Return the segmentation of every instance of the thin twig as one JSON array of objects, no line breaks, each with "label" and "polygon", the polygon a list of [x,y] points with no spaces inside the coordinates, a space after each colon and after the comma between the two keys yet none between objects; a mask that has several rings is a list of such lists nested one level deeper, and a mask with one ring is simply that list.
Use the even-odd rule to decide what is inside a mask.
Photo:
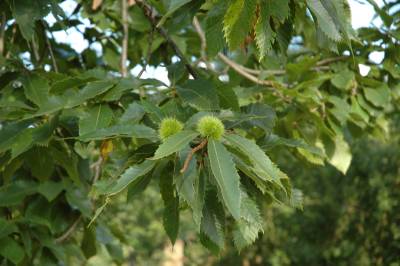
[{"label": "thin twig", "polygon": [[200,23],[197,17],[195,15],[193,18],[193,25],[195,29],[199,36],[201,43],[201,57],[209,70],[213,70],[212,66],[208,60],[206,51],[207,47],[206,37],[204,32],[201,27]]},{"label": "thin twig", "polygon": [[[45,31],[45,35],[46,43],[48,47],[50,56],[52,61],[53,67],[55,72],[57,73],[59,72],[58,68],[54,54],[52,47],[52,45],[47,35],[46,29]],[[45,29],[47,28],[44,22],[43,23],[43,27],[44,25]]]},{"label": "thin twig", "polygon": [[[238,64],[227,57],[223,54],[222,53],[218,53],[218,57],[226,64],[233,69],[239,74],[251,81],[257,84],[258,84],[270,87],[270,88],[276,95],[285,100],[287,100],[283,94],[278,90],[274,87],[278,84],[276,82],[268,80],[263,80],[259,79],[246,71],[242,65]],[[204,32],[201,27],[197,17],[194,17],[193,22],[194,27],[199,36],[201,40],[202,46],[202,50],[203,48],[205,49],[206,42],[206,38]],[[281,84],[285,86],[287,85],[285,84]]]},{"label": "thin twig", "polygon": [[82,219],[82,215],[79,215],[79,216],[73,223],[69,228],[68,230],[64,232],[61,236],[55,239],[56,244],[57,243],[61,243],[68,239],[73,233],[76,229],[78,225]]},{"label": "thin twig", "polygon": [[38,51],[38,47],[35,41],[35,38],[33,38],[31,42],[32,44],[32,48],[35,59],[37,63],[40,61],[40,56]]},{"label": "thin twig", "polygon": [[172,39],[167,32],[163,27],[157,27],[158,22],[155,17],[156,16],[152,16],[151,9],[143,0],[141,1],[137,1],[138,6],[141,7],[144,12],[145,15],[148,19],[154,28],[158,29],[157,30],[160,34],[164,38],[174,51],[175,53],[180,59],[184,64],[187,70],[193,77],[193,78],[197,79],[199,76],[197,72],[186,58],[175,42]]},{"label": "thin twig", "polygon": [[328,58],[320,61],[316,63],[316,66],[323,66],[336,62],[340,61],[345,60],[350,57],[348,56],[340,56],[338,57]]},{"label": "thin twig", "polygon": [[274,81],[266,80],[261,80],[247,72],[238,64],[227,57],[223,54],[222,53],[218,53],[218,57],[226,64],[228,65],[239,74],[251,81],[258,84],[267,86],[272,87],[274,87],[276,83]]},{"label": "thin twig", "polygon": [[201,143],[192,149],[189,153],[186,158],[183,166],[181,170],[180,169],[180,173],[184,173],[187,169],[192,158],[195,153],[203,148],[204,148],[208,141],[206,140],[208,139],[204,139]]},{"label": "thin twig", "polygon": [[[17,25],[15,22],[12,30],[12,38],[10,43],[10,47],[12,47],[14,43],[16,38],[17,29]],[[10,59],[9,58],[11,54],[11,49],[8,49],[8,50],[5,56],[6,59]]]},{"label": "thin twig", "polygon": [[127,69],[127,65],[128,45],[129,32],[128,23],[128,9],[127,0],[121,0],[121,13],[122,17],[123,35],[122,45],[121,60],[121,73],[122,77],[127,77],[128,72]]},{"label": "thin twig", "polygon": [[[244,66],[241,65],[241,68],[245,71],[251,74],[258,75],[263,74],[268,75],[279,76],[287,74],[286,70],[279,70],[281,69],[275,70],[261,70],[248,68]],[[322,60],[316,63],[316,67],[311,68],[312,71],[323,71],[331,69],[326,65],[339,61],[344,60],[349,57],[343,56],[343,57],[331,58],[327,58],[329,59]]]}]

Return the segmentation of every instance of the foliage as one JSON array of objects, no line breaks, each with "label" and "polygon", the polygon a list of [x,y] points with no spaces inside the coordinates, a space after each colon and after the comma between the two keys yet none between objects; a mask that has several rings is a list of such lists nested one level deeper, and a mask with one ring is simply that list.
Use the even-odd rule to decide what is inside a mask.
[{"label": "foliage", "polygon": [[[179,235],[181,213],[190,212],[201,243],[214,253],[221,253],[232,241],[238,250],[251,244],[262,232],[262,205],[271,204],[301,208],[302,204],[299,190],[293,187],[289,178],[273,161],[281,155],[270,147],[283,146],[283,151],[299,158],[303,166],[309,163],[320,165],[328,163],[346,174],[353,156],[347,140],[364,135],[386,138],[388,133],[388,115],[396,110],[400,95],[399,88],[398,12],[389,20],[386,15],[396,6],[392,3],[378,12],[385,22],[383,29],[361,29],[357,38],[349,24],[349,11],[346,1],[217,0],[197,1],[102,1],[95,7],[91,1],[80,1],[71,14],[65,15],[58,0],[7,0],[1,2],[0,55],[0,173],[1,177],[0,198],[0,255],[4,262],[24,265],[77,264],[103,252],[110,254],[113,262],[122,263],[126,258],[117,243],[125,241],[122,233],[107,226],[105,218],[110,207],[122,197],[132,200],[145,190],[152,181],[158,182],[160,195],[164,203],[163,220],[164,228],[172,243]],[[80,30],[89,46],[79,54],[67,44],[57,42],[53,36],[57,31]],[[168,82],[126,73],[135,67],[165,66],[168,72]],[[182,122],[183,128],[174,126],[174,131],[159,135],[160,123],[171,116]],[[196,131],[198,123],[210,115],[218,121],[218,129],[213,134],[199,126],[200,132]],[[385,59],[379,66],[368,60],[369,54],[377,50],[385,50]],[[367,76],[359,75],[358,64],[371,65],[371,70]],[[46,17],[50,13],[56,18],[53,24]],[[285,160],[279,166],[285,168]]]}]

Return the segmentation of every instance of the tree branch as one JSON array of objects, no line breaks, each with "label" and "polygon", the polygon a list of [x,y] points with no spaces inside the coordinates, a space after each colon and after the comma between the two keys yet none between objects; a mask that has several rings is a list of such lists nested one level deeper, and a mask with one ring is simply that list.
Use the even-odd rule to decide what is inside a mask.
[{"label": "tree branch", "polygon": [[275,82],[267,80],[261,80],[254,76],[249,73],[242,68],[242,66],[231,60],[227,57],[221,53],[218,53],[218,57],[226,64],[228,65],[239,74],[251,81],[258,84],[267,86],[272,87],[275,85]]},{"label": "tree branch", "polygon": [[121,63],[121,73],[122,77],[127,77],[128,72],[127,69],[127,65],[128,45],[129,32],[128,23],[128,9],[127,0],[121,0],[121,13],[122,17],[123,35],[122,45],[121,60],[120,65]]},{"label": "tree branch", "polygon": [[[53,67],[55,72],[57,73],[59,72],[58,68],[52,47],[52,45],[47,35],[46,29],[47,31],[47,24],[46,26],[45,22],[42,22],[45,30],[44,35],[45,35],[46,43],[47,46],[49,50],[49,52],[52,62]],[[53,39],[54,41],[54,38]]]},{"label": "tree branch", "polygon": [[184,173],[187,169],[192,158],[195,153],[205,147],[205,146],[208,142],[207,139],[204,139],[201,143],[192,149],[189,153],[186,158],[183,166],[181,170],[180,169],[180,173]]},{"label": "tree branch", "polygon": [[[287,99],[280,91],[275,88],[277,84],[275,81],[265,80],[258,79],[256,76],[254,76],[248,72],[247,72],[245,67],[233,61],[221,53],[218,53],[218,57],[226,64],[238,73],[247,79],[257,84],[269,87],[275,94],[286,101]],[[205,52],[206,38],[204,33],[196,16],[193,20],[193,25],[195,29],[198,34],[202,44],[202,48]],[[285,85],[286,87],[286,84],[282,84]]]},{"label": "tree branch", "polygon": [[164,38],[184,64],[189,73],[195,78],[198,78],[199,76],[197,72],[192,66],[186,58],[175,42],[173,41],[167,32],[163,27],[157,27],[158,22],[157,21],[155,17],[152,13],[152,9],[143,0],[141,1],[137,1],[138,6],[140,6],[144,12],[145,16],[146,16],[154,28],[156,28],[160,35],[164,37]]},{"label": "tree branch", "polygon": [[64,232],[61,236],[55,239],[56,244],[57,243],[61,243],[68,239],[73,233],[76,229],[82,218],[82,215],[79,215],[79,216],[69,228],[68,230]]},{"label": "tree branch", "polygon": [[316,64],[317,67],[323,66],[336,62],[340,61],[345,60],[350,57],[348,56],[340,56],[338,57],[334,57],[325,59],[318,62]]},{"label": "tree branch", "polygon": [[193,19],[193,25],[195,29],[199,36],[201,43],[201,57],[209,70],[213,70],[212,66],[208,60],[206,52],[207,46],[206,41],[206,37],[196,16],[194,16]]}]

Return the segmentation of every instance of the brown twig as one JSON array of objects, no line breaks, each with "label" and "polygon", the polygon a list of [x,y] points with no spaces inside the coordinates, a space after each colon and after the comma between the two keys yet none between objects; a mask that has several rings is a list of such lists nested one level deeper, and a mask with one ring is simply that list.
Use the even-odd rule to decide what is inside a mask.
[{"label": "brown twig", "polygon": [[122,77],[127,77],[128,72],[127,69],[127,65],[128,45],[129,34],[128,21],[128,9],[127,0],[121,0],[121,12],[122,18],[123,34],[122,45],[121,60],[120,64]]},{"label": "brown twig", "polygon": [[338,57],[334,57],[325,59],[320,61],[316,63],[316,66],[323,66],[336,62],[340,61],[345,60],[350,57],[348,56],[340,56]]},{"label": "brown twig", "polygon": [[79,216],[73,223],[69,228],[68,230],[64,232],[61,236],[55,239],[56,244],[57,243],[61,243],[68,239],[73,233],[76,229],[78,225],[82,219],[82,215],[79,215]]},{"label": "brown twig", "polygon": [[261,80],[247,72],[238,64],[227,57],[223,54],[222,53],[218,53],[218,57],[226,64],[228,65],[239,74],[251,81],[258,84],[267,86],[272,87],[276,84],[275,82],[268,80]]},{"label": "brown twig", "polygon": [[180,169],[180,173],[184,173],[187,169],[192,158],[195,153],[205,147],[205,146],[208,142],[207,139],[204,139],[201,143],[192,149],[189,153],[186,158],[183,166],[181,170]]},{"label": "brown twig", "polygon": [[155,17],[155,16],[152,15],[151,7],[149,7],[143,0],[141,1],[137,1],[138,6],[141,7],[144,12],[145,15],[148,19],[154,28],[158,29],[157,30],[160,34],[164,38],[174,51],[176,54],[184,64],[187,70],[195,79],[199,77],[198,73],[197,72],[189,62],[184,55],[177,45],[172,39],[167,32],[163,27],[157,27],[158,22]]},{"label": "brown twig", "polygon": [[2,55],[4,51],[4,40],[6,24],[7,20],[6,19],[6,15],[4,11],[1,16],[0,33],[0,55]]},{"label": "brown twig", "polygon": [[193,18],[193,25],[195,29],[199,36],[201,43],[201,57],[203,61],[206,65],[207,69],[212,70],[214,69],[208,60],[206,52],[207,47],[206,38],[205,34],[201,27],[200,23],[197,17],[195,15]]}]

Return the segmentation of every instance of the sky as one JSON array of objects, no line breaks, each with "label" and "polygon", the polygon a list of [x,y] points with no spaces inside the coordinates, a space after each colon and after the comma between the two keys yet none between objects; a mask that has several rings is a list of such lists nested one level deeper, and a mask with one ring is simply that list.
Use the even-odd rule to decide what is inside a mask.
[{"label": "sky", "polygon": [[[379,18],[373,20],[375,13],[373,7],[364,0],[348,0],[352,11],[352,24],[354,28],[367,27],[371,25],[381,25]],[[71,28],[70,30],[55,32],[54,36],[57,42],[68,44],[79,53],[88,47],[88,42],[83,37],[81,33],[75,29]],[[141,77],[144,78],[156,78],[168,84],[169,82],[166,69],[161,67],[156,68],[152,67],[148,67]],[[68,15],[72,13],[77,4],[74,0],[67,0],[60,4],[66,13]],[[383,58],[383,52],[374,52],[370,54],[370,59],[375,62],[380,62]],[[367,66],[360,66],[360,73],[365,76],[369,70]],[[136,75],[141,71],[141,67],[137,66],[131,70],[132,75]],[[84,21],[85,25],[78,26],[79,30],[84,31],[84,27],[90,25],[89,20]],[[46,18],[49,23],[53,23],[57,20],[51,15]],[[379,6],[383,5],[383,0],[374,0]],[[92,47],[100,52],[101,47],[99,44],[98,47]]]}]

